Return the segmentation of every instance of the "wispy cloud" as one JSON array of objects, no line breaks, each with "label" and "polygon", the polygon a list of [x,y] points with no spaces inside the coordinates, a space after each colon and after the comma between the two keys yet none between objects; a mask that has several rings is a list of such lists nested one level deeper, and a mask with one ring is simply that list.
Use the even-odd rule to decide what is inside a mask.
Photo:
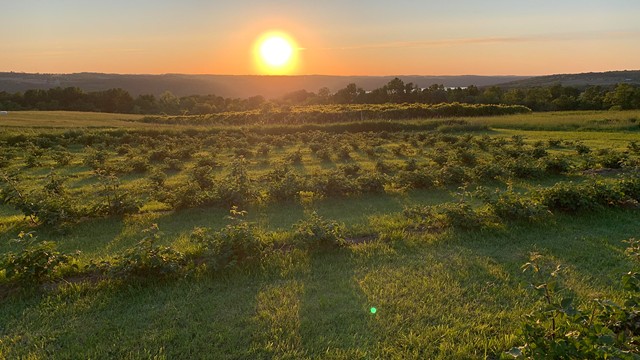
[{"label": "wispy cloud", "polygon": [[143,49],[127,48],[117,48],[113,49],[109,48],[90,48],[85,49],[75,48],[71,48],[67,49],[44,50],[28,49],[22,49],[11,52],[14,54],[20,54],[24,56],[31,57],[53,58],[62,57],[76,56],[90,54],[126,54],[141,53],[145,51]]},{"label": "wispy cloud", "polygon": [[478,44],[498,44],[540,42],[564,41],[590,40],[624,38],[635,38],[640,37],[640,32],[621,32],[576,33],[531,35],[508,37],[484,37],[470,38],[442,39],[415,41],[404,41],[368,44],[349,46],[320,48],[319,50],[350,50],[373,49],[415,48],[427,48],[443,46],[473,45]]}]

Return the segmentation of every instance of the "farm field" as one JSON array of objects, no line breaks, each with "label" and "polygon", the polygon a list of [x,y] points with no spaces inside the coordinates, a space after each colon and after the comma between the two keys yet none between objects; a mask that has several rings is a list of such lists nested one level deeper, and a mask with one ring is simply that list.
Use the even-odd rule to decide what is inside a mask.
[{"label": "farm field", "polygon": [[[625,254],[625,240],[640,236],[640,111],[586,111],[384,121],[378,120],[282,125],[206,125],[150,122],[133,115],[56,112],[16,112],[0,119],[0,250],[5,268],[0,274],[0,357],[13,358],[339,358],[501,358],[511,347],[524,345],[520,333],[526,316],[544,301],[529,285],[532,277],[520,268],[537,252],[547,262],[562,265],[561,283],[581,306],[597,298],[621,302],[629,295],[619,278],[637,265]],[[7,268],[11,257],[46,241],[64,255],[57,264],[37,274]]]}]

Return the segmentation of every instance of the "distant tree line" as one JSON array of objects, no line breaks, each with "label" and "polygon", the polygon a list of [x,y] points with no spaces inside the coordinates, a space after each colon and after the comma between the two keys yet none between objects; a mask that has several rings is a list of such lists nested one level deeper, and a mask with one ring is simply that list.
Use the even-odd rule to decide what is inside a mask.
[{"label": "distant tree line", "polygon": [[0,90],[0,110],[55,110],[147,114],[167,114],[171,115],[190,114],[206,114],[222,112],[251,110],[260,108],[266,101],[261,95],[244,99],[225,98],[213,95],[198,95],[178,97],[167,91],[157,97],[151,94],[144,94],[134,97],[124,89],[116,88],[103,91],[85,92],[81,89],[76,87],[57,87],[46,90],[40,89],[28,90],[23,93],[8,93]]},{"label": "distant tree line", "polygon": [[412,83],[404,83],[400,78],[396,78],[385,85],[369,92],[352,84],[330,95],[327,88],[322,89],[316,94],[302,90],[284,96],[282,100],[286,101],[297,102],[303,101],[311,104],[322,103],[338,104],[353,103],[371,104],[392,103],[423,103],[427,104],[450,103],[522,105],[536,111],[577,110],[598,110],[614,108],[625,109],[640,109],[640,88],[629,84],[619,84],[614,87],[590,86],[583,89],[568,86],[556,85],[545,87],[520,88],[506,89],[496,86],[481,88],[474,86],[450,88],[435,84],[427,88],[420,88]]},{"label": "distant tree line", "polygon": [[0,92],[0,110],[57,110],[123,113],[179,115],[204,114],[253,110],[266,110],[294,105],[413,103],[433,104],[448,103],[522,105],[536,111],[624,109],[640,109],[640,87],[627,84],[619,84],[614,87],[591,86],[583,89],[569,86],[556,85],[545,87],[520,88],[506,89],[496,86],[481,88],[475,86],[448,88],[438,84],[431,85],[427,88],[421,88],[412,83],[404,83],[400,78],[395,78],[385,85],[371,91],[366,91],[352,83],[333,93],[327,88],[322,88],[315,93],[304,90],[295,91],[273,100],[268,100],[261,96],[256,96],[244,99],[223,97],[214,95],[197,95],[178,97],[167,91],[159,96],[145,94],[134,97],[127,91],[119,88],[102,91],[86,92],[76,87],[28,90],[23,93],[14,93]]}]

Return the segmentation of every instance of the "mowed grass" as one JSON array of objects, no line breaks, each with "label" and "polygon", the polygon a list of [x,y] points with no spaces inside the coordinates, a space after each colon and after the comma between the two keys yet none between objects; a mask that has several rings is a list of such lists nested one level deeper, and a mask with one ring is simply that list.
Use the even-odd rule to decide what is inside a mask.
[{"label": "mowed grass", "polygon": [[[85,127],[92,128],[115,127],[132,127],[132,121],[142,118],[141,115],[86,112],[50,111],[13,111],[0,117],[0,127],[15,128],[72,128]],[[142,127],[146,124],[136,123],[135,127]]]},{"label": "mowed grass", "polygon": [[[462,119],[474,124],[486,125],[492,128],[546,131],[640,131],[640,110],[626,110],[622,111],[568,111],[511,115],[487,117],[471,117]],[[154,124],[139,121],[144,115],[57,111],[15,111],[0,117],[0,127],[27,128],[68,128],[89,127],[170,128],[199,127],[191,125],[187,126]],[[430,119],[417,119],[397,121],[405,123],[421,123]],[[244,128],[260,127],[251,125]]]},{"label": "mowed grass", "polygon": [[468,122],[483,124],[495,129],[510,129],[542,131],[595,131],[599,132],[606,131],[640,131],[640,110],[627,110],[625,111],[573,111],[551,112],[544,113],[534,112],[526,114],[472,118],[465,118]]},{"label": "mowed grass", "polygon": [[241,268],[222,273],[197,275],[183,280],[129,284],[114,282],[69,284],[43,293],[6,297],[0,310],[2,325],[0,355],[9,358],[248,358],[364,358],[492,358],[513,345],[523,316],[536,301],[520,268],[533,250],[566,265],[565,283],[583,301],[596,297],[619,299],[623,294],[617,278],[631,267],[623,253],[622,239],[637,235],[638,212],[610,211],[578,217],[562,217],[555,223],[544,226],[514,226],[502,231],[483,233],[456,232],[438,235],[406,234],[393,243],[377,242],[355,245],[346,249],[312,254],[298,250],[272,255],[257,266]]},{"label": "mowed grass", "polygon": [[[318,214],[344,223],[352,236],[374,234],[373,241],[335,250],[317,251],[296,250],[275,252],[260,261],[216,273],[197,271],[185,278],[165,281],[125,282],[114,280],[68,280],[33,291],[0,293],[0,358],[123,358],[305,359],[309,358],[360,359],[382,358],[421,359],[496,358],[518,342],[517,333],[527,312],[531,311],[539,300],[528,286],[528,277],[520,268],[535,251],[567,268],[562,280],[581,303],[596,298],[622,299],[624,295],[619,278],[633,266],[624,254],[624,239],[640,236],[640,213],[637,209],[593,211],[572,216],[557,214],[547,222],[534,224],[507,224],[499,228],[474,232],[448,230],[436,234],[406,231],[395,225],[405,205],[441,203],[454,200],[454,189],[412,191],[407,194],[361,196],[347,199],[329,198],[316,203]],[[227,209],[215,208],[189,209],[175,212],[155,211],[150,206],[144,213],[120,218],[92,219],[76,225],[65,235],[39,228],[39,237],[56,241],[63,251],[81,250],[80,262],[107,258],[134,245],[142,237],[141,230],[156,222],[164,234],[160,241],[182,251],[191,246],[187,236],[194,227],[203,226],[219,229],[226,224]],[[640,111],[551,113],[466,120],[488,122],[490,136],[524,135],[527,142],[557,139],[581,142],[596,150],[610,148],[621,150],[630,142],[640,138],[630,119],[640,117]],[[14,132],[43,131],[27,127],[58,127],[45,124],[58,116],[60,127],[135,127],[148,125],[126,121],[128,115],[69,113],[25,113],[24,124],[8,130]],[[303,216],[302,206],[294,202],[251,207],[247,219],[266,231],[277,233],[289,231]],[[20,214],[5,206],[0,206],[0,254],[17,248],[8,242],[25,226]],[[618,119],[621,126],[613,129],[602,119]],[[139,180],[134,176],[125,185]],[[93,185],[79,182],[78,187]],[[305,153],[305,165],[311,157]]]}]

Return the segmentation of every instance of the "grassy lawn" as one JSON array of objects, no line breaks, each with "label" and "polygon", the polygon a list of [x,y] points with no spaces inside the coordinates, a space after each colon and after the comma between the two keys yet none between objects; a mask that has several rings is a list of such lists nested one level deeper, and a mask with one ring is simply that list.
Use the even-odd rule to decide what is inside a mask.
[{"label": "grassy lawn", "polygon": [[[0,127],[19,128],[73,128],[82,127],[93,128],[116,127],[131,127],[131,121],[136,120],[143,117],[139,115],[84,112],[50,111],[14,111],[0,118]],[[140,127],[145,125],[136,125]]]},{"label": "grassy lawn", "polygon": [[[631,267],[622,253],[622,239],[637,235],[638,213],[606,212],[578,218],[565,217],[545,227],[517,226],[495,233],[452,233],[437,237],[408,235],[402,240],[392,244],[378,242],[356,245],[344,250],[312,254],[300,251],[275,255],[265,260],[258,268],[244,268],[213,275],[201,275],[182,280],[131,285],[114,282],[63,285],[55,291],[7,298],[0,312],[3,325],[3,355],[7,357],[107,357],[130,358],[148,357],[285,358],[373,358],[378,357],[427,358],[479,358],[490,357],[513,345],[521,317],[533,306],[535,299],[527,288],[527,277],[519,270],[531,251],[541,252],[567,266],[566,282],[581,299],[600,297],[618,298],[622,295],[617,277]],[[370,307],[377,307],[376,315],[370,313]]]},{"label": "grassy lawn", "polygon": [[[230,182],[238,154],[246,156],[245,171],[255,191],[252,202],[246,204],[247,221],[256,226],[265,238],[286,243],[306,213],[296,194],[276,201],[277,181],[322,195],[312,206],[321,217],[343,223],[348,238],[360,239],[340,248],[283,247],[246,262],[216,270],[197,263],[176,278],[129,279],[105,276],[70,276],[21,290],[0,269],[0,358],[125,358],[305,359],[309,358],[496,359],[512,346],[521,345],[518,333],[524,318],[541,300],[529,286],[530,277],[520,267],[536,252],[565,269],[561,281],[580,304],[599,297],[619,301],[626,297],[619,278],[634,267],[624,252],[624,240],[640,236],[638,206],[603,207],[572,213],[558,211],[541,221],[502,221],[474,229],[451,227],[433,230],[415,230],[404,215],[406,207],[461,203],[466,196],[475,209],[483,209],[483,202],[471,194],[480,186],[492,192],[512,187],[518,192],[535,194],[560,182],[595,183],[637,173],[640,158],[630,143],[638,140],[640,111],[618,112],[570,112],[464,119],[487,125],[488,130],[467,132],[403,131],[384,133],[334,133],[315,131],[269,135],[251,133],[251,127],[211,134],[196,127],[165,126],[173,133],[152,133],[157,124],[141,124],[131,115],[52,112],[16,112],[0,119],[8,131],[0,138],[2,173],[16,175],[23,194],[40,194],[44,185],[51,182],[51,169],[63,179],[66,199],[87,214],[63,228],[32,224],[9,203],[0,204],[0,256],[20,248],[10,241],[21,231],[35,231],[40,238],[57,242],[60,252],[80,251],[78,265],[112,259],[133,247],[151,224],[157,224],[162,234],[158,243],[185,253],[196,250],[189,234],[196,228],[223,229],[228,223],[229,206],[219,200],[179,207],[172,196],[186,196],[192,191],[216,199]],[[101,202],[103,181],[93,173],[98,153],[107,157],[99,166],[115,171],[121,191],[140,202],[141,209],[130,214],[92,216],[88,209]],[[615,155],[625,160],[611,175],[586,175],[585,170],[602,170]],[[544,164],[556,155],[566,160],[568,168],[560,173],[549,172]],[[213,164],[204,179],[214,179],[213,188],[197,187],[197,170]],[[344,190],[340,187],[365,187],[375,175],[383,179],[383,190]],[[488,180],[477,174],[493,165],[514,168]],[[157,160],[161,151],[177,158],[184,147],[188,154],[178,161]],[[77,138],[64,138],[65,128],[85,127]],[[158,191],[150,179],[160,171],[167,177]],[[431,185],[416,185],[415,174],[426,174]],[[333,176],[345,180],[337,185],[317,179]],[[130,166],[143,158],[149,166],[139,171]],[[513,161],[535,175],[519,175]],[[589,153],[577,153],[576,143],[588,146]],[[29,140],[15,140],[18,134],[29,134]],[[539,158],[524,155],[543,149]],[[70,157],[68,163],[60,164],[60,154]],[[274,176],[275,169],[282,169],[282,177]],[[119,128],[126,134],[102,128]],[[465,178],[457,183],[457,171]]]}]

